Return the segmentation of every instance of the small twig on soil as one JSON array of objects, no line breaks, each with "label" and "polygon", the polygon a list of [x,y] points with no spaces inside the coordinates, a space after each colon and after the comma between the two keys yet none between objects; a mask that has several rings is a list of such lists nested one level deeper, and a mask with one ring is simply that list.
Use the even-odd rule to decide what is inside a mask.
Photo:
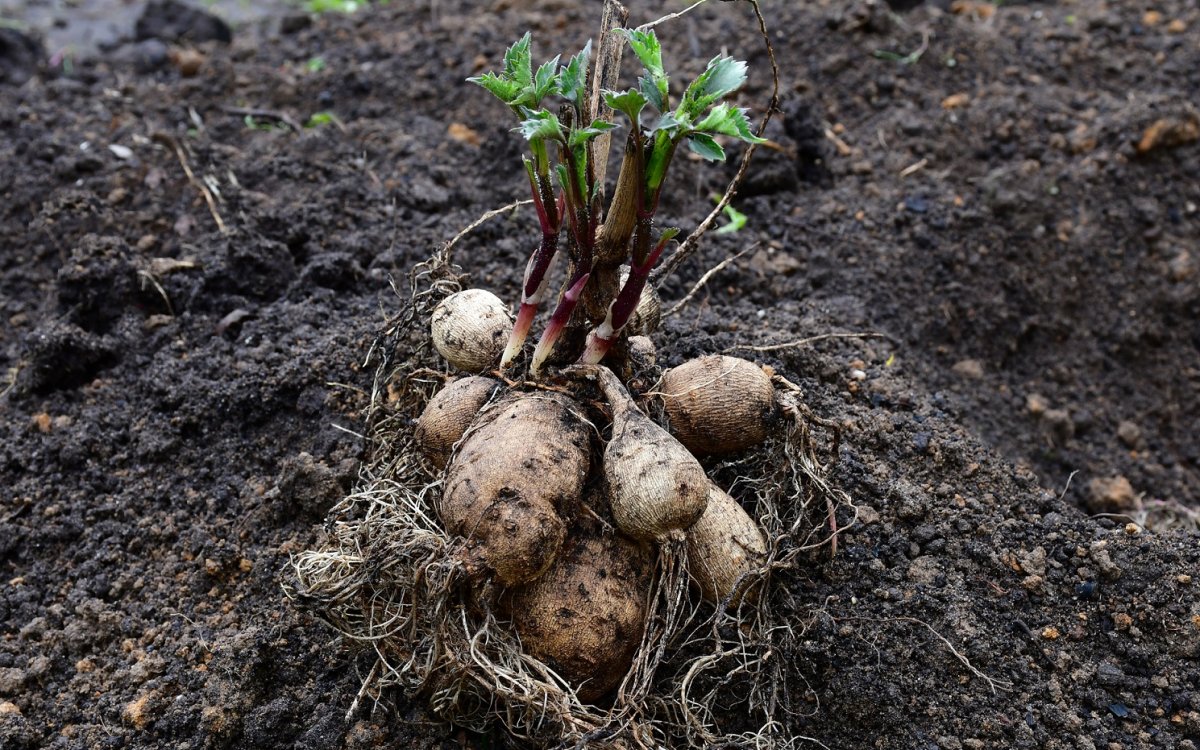
[{"label": "small twig on soil", "polygon": [[455,236],[444,245],[441,251],[447,266],[450,262],[450,251],[462,238],[487,221],[497,216],[514,210],[522,206],[532,204],[533,199],[526,199],[511,203],[499,208],[488,211],[458,232]]},{"label": "small twig on soil", "polygon": [[232,107],[226,106],[221,109],[228,114],[273,120],[282,123],[297,133],[303,132],[303,128],[297,121],[288,114],[271,110],[255,108]]},{"label": "small twig on soil", "polygon": [[695,284],[686,295],[663,314],[662,318],[666,319],[680,312],[683,307],[690,302],[699,291],[718,273],[745,255],[761,246],[761,242],[757,242],[735,254],[725,259],[705,273]]},{"label": "small twig on soil", "polygon": [[839,155],[844,157],[849,156],[853,153],[853,149],[830,128],[825,128],[824,132],[824,136],[833,143]]},{"label": "small twig on soil", "polygon": [[159,132],[152,135],[152,139],[165,145],[174,152],[190,183],[200,191],[204,198],[221,234],[227,234],[227,228],[217,208],[215,200],[210,190],[202,181],[198,180],[190,167],[183,149],[177,141],[169,134],[163,132]]},{"label": "small twig on soil", "polygon": [[924,168],[928,163],[928,158],[923,158],[920,160],[898,172],[900,177],[908,177]]},{"label": "small twig on soil", "polygon": [[737,345],[724,349],[723,353],[738,351],[768,352],[796,348],[820,341],[834,339],[884,338],[894,342],[894,338],[887,334],[879,332],[865,332],[863,333],[829,333],[783,343],[761,346]]},{"label": "small twig on soil", "polygon": [[859,617],[841,618],[846,619],[882,623],[908,622],[923,626],[927,629],[946,646],[949,651],[975,676],[985,681],[989,686],[994,695],[1001,690],[1007,691],[1013,686],[1007,681],[993,679],[974,666],[969,659],[956,649],[952,643],[932,626],[924,621],[917,618],[905,616],[887,618],[871,618]]},{"label": "small twig on soil", "polygon": [[[724,211],[731,201],[744,178],[758,145],[752,143],[747,146],[736,174],[715,206],[700,224],[661,265],[650,277],[650,282],[658,286],[698,249],[698,243]],[[774,113],[779,111],[779,70],[773,45],[758,0],[745,0],[751,4],[758,22],[760,34],[765,44],[771,68],[772,82],[772,94],[765,113],[756,131],[757,137],[763,137],[767,127]]]},{"label": "small twig on soil", "polygon": [[672,13],[637,27],[638,31],[646,31],[662,23],[682,17],[688,13],[708,1],[706,0],[698,0],[690,6],[680,11]]}]

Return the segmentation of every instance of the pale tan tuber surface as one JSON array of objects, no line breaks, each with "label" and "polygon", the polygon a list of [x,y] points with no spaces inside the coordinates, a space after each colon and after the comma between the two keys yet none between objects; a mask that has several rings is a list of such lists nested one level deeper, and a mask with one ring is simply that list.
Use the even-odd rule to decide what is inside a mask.
[{"label": "pale tan tuber surface", "polygon": [[714,484],[710,484],[707,508],[698,521],[686,531],[689,573],[699,586],[706,601],[718,604],[728,599],[730,607],[737,606],[745,591],[735,592],[739,579],[760,565],[766,559],[768,548],[766,539],[756,523],[735,499]]},{"label": "pale tan tuber surface", "polygon": [[438,304],[431,315],[431,331],[435,348],[454,368],[473,373],[479,373],[496,365],[504,349],[513,325],[513,320],[505,304],[491,292],[480,289],[467,289],[451,295]]},{"label": "pale tan tuber surface", "polygon": [[675,529],[683,529],[695,522],[705,510],[709,482],[703,469],[693,455],[667,432],[639,410],[614,374],[605,367],[597,367],[602,389],[613,410],[612,436],[605,450],[603,460],[610,505],[615,522],[622,531],[637,539],[648,540],[660,537]]},{"label": "pale tan tuber surface", "polygon": [[761,443],[767,438],[776,410],[773,385],[770,378],[760,367],[744,359],[721,355],[710,355],[691,360],[666,372],[660,389],[663,394],[664,405],[671,431],[688,449],[697,454],[724,454],[738,452]]},{"label": "pale tan tuber surface", "polygon": [[512,592],[511,609],[515,627],[527,652],[543,661],[576,688],[581,701],[592,703],[614,690],[629,670],[643,634],[650,581],[650,558],[644,547],[610,532],[574,531],[546,575]]},{"label": "pale tan tuber surface", "polygon": [[648,336],[638,335],[629,337],[628,342],[629,358],[636,366],[649,369],[655,367],[657,363],[657,350],[652,340]]},{"label": "pale tan tuber surface", "polygon": [[430,400],[418,421],[415,432],[415,440],[423,455],[438,469],[444,468],[450,456],[453,447],[467,430],[499,385],[494,379],[480,376],[466,376],[452,380]]},{"label": "pale tan tuber surface", "polygon": [[[638,304],[625,329],[631,336],[648,335],[658,330],[662,319],[662,305],[661,298],[653,284],[647,284],[642,291]],[[619,277],[621,285],[625,284],[629,276],[630,270],[628,266],[621,266]]]},{"label": "pale tan tuber surface", "polygon": [[582,494],[590,462],[590,429],[577,414],[583,411],[574,401],[558,393],[521,394],[497,405],[463,439],[449,467],[443,496],[436,510],[449,531],[476,543],[475,551],[503,584],[510,585],[532,580],[548,569],[563,541],[566,528],[559,511],[570,514]]}]

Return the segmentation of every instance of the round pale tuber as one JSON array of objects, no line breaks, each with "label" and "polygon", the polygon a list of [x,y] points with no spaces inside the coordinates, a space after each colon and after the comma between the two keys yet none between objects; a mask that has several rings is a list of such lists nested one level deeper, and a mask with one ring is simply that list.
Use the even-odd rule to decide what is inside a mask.
[{"label": "round pale tuber", "polygon": [[629,358],[636,367],[651,369],[655,367],[657,363],[656,347],[648,336],[638,335],[628,337]]},{"label": "round pale tuber", "polygon": [[602,456],[611,512],[619,529],[636,539],[651,540],[692,525],[704,511],[707,502],[709,482],[703,469],[693,455],[664,429],[639,410],[614,374],[605,367],[596,367],[601,387],[612,409],[612,436]]},{"label": "round pale tuber", "polygon": [[744,595],[747,583],[743,577],[761,564],[767,556],[767,542],[757,524],[736,500],[714,484],[709,484],[707,509],[697,522],[686,531],[689,572],[698,585],[705,600],[717,604],[728,601],[730,607],[736,607]]},{"label": "round pale tuber", "polygon": [[467,289],[448,296],[437,305],[431,316],[431,332],[436,349],[451,365],[466,372],[478,373],[494,367],[504,349],[513,325],[512,318],[503,302],[492,293],[481,289]]},{"label": "round pale tuber", "polygon": [[454,445],[458,442],[498,387],[500,383],[490,378],[479,376],[466,376],[452,380],[430,400],[418,421],[415,432],[416,444],[426,458],[438,469],[444,468],[450,456]]},{"label": "round pale tuber", "polygon": [[763,442],[767,437],[776,412],[773,387],[770,377],[758,366],[746,360],[722,355],[709,355],[683,363],[664,374],[661,389],[671,432],[695,454],[725,454],[738,452]]},{"label": "round pale tuber", "polygon": [[436,510],[449,531],[472,541],[475,553],[503,584],[512,585],[536,579],[551,565],[564,539],[566,526],[560,513],[572,513],[583,492],[590,463],[591,446],[589,428],[577,414],[583,409],[569,398],[557,393],[522,394],[495,406],[463,438],[447,470],[445,489]]},{"label": "round pale tuber", "polygon": [[643,634],[650,581],[650,560],[645,548],[615,534],[602,532],[592,534],[573,531],[551,568],[540,579],[512,591],[511,608],[515,625],[525,651],[546,663],[573,686],[582,702],[594,702],[612,691],[629,671]]}]

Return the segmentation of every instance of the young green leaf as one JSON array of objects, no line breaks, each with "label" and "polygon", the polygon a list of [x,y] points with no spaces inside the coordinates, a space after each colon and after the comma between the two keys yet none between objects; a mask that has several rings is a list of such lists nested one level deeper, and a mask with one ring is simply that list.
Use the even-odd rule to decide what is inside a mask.
[{"label": "young green leaf", "polygon": [[647,104],[647,98],[641,93],[633,88],[621,93],[610,91],[603,92],[605,104],[614,110],[624,113],[631,121],[635,127],[639,124],[639,118],[640,114]]},{"label": "young green leaf", "polygon": [[730,222],[723,225],[716,230],[716,234],[727,234],[734,233],[745,227],[748,221],[748,217],[743,213],[739,211],[732,206],[727,204],[724,208],[723,212]]},{"label": "young green leaf", "polygon": [[494,73],[490,72],[480,76],[468,78],[467,80],[482,87],[494,95],[510,107],[517,105],[522,93],[522,88],[519,83],[502,77]]},{"label": "young green leaf", "polygon": [[718,162],[724,161],[725,157],[725,153],[722,147],[709,135],[702,133],[692,133],[687,137],[689,149],[707,160]]},{"label": "young green leaf", "polygon": [[527,113],[527,118],[520,123],[519,130],[526,139],[532,141],[545,141],[549,140],[564,141],[565,137],[560,123],[556,115],[545,109]]},{"label": "young green leaf", "polygon": [[559,76],[559,86],[562,97],[577,107],[581,106],[586,95],[586,85],[591,49],[590,39],[583,49],[578,53],[563,67]]},{"label": "young green leaf", "polygon": [[558,83],[557,70],[560,57],[556,57],[540,66],[535,74],[530,97],[531,101],[523,102],[524,106],[535,107],[540,106],[542,100],[547,97],[558,93]]},{"label": "young green leaf", "polygon": [[595,119],[590,126],[572,129],[569,135],[568,145],[573,148],[582,145],[604,133],[612,130],[616,128],[616,124],[599,119]]},{"label": "young green leaf", "polygon": [[747,79],[746,63],[726,56],[719,56],[712,59],[705,70],[686,90],[679,108],[693,117],[699,117],[712,104],[741,87]]},{"label": "young green leaf", "polygon": [[668,80],[662,62],[661,47],[654,30],[642,31],[634,29],[623,31],[631,48],[642,64],[646,74],[639,79],[639,89],[646,99],[661,112],[667,111],[669,101]]},{"label": "young green leaf", "polygon": [[656,78],[665,78],[665,73],[662,61],[661,46],[654,31],[650,30],[643,31],[636,29],[624,30],[624,34],[629,42],[631,48],[649,73]]},{"label": "young green leaf", "polygon": [[526,34],[506,51],[504,58],[504,77],[517,83],[523,89],[531,87],[533,83],[533,78],[531,52],[531,33],[526,31]]},{"label": "young green leaf", "polygon": [[695,131],[704,133],[728,135],[749,143],[761,143],[766,140],[756,136],[752,131],[744,109],[723,103],[717,106],[701,121],[695,127]]}]

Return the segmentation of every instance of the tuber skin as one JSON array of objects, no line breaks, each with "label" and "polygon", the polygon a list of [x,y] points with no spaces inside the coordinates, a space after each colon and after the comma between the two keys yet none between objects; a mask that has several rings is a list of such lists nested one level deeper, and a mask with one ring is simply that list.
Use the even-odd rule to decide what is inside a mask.
[{"label": "tuber skin", "polygon": [[652,540],[664,537],[673,530],[686,528],[694,523],[704,511],[708,500],[708,480],[703,469],[694,456],[665,430],[638,409],[624,387],[610,370],[604,367],[596,367],[601,388],[613,411],[612,437],[605,449],[603,461],[611,511],[618,528],[635,539]]},{"label": "tuber skin", "polygon": [[767,541],[756,523],[736,500],[714,484],[709,484],[707,508],[699,520],[686,531],[689,573],[700,588],[703,598],[714,605],[727,601],[730,608],[737,608],[745,594],[746,583],[742,578],[764,562],[768,552]]},{"label": "tuber skin", "polygon": [[431,316],[431,331],[435,348],[454,368],[471,373],[480,373],[495,366],[505,347],[513,326],[512,317],[503,302],[491,292],[480,289],[467,289],[448,296],[438,304]]},{"label": "tuber skin", "polygon": [[514,624],[526,651],[547,664],[576,689],[581,702],[594,703],[612,691],[628,673],[643,634],[650,583],[650,557],[647,549],[610,531],[574,529],[551,568],[538,580],[512,591],[510,603]]},{"label": "tuber skin", "polygon": [[[625,329],[629,336],[647,336],[657,331],[661,325],[662,315],[662,304],[660,296],[654,286],[647,284],[642,290],[638,303]],[[623,266],[620,271],[620,281],[622,286],[627,282],[630,272],[628,266]]]},{"label": "tuber skin", "polygon": [[445,489],[436,510],[449,531],[473,542],[474,553],[502,584],[513,585],[533,580],[549,569],[567,533],[563,515],[570,516],[579,503],[590,466],[591,450],[590,428],[578,415],[583,409],[571,399],[558,393],[520,394],[495,406],[463,439],[447,470]]},{"label": "tuber skin", "polygon": [[430,400],[418,421],[415,432],[416,444],[426,458],[439,470],[444,469],[450,457],[454,445],[459,441],[499,386],[498,382],[490,378],[479,376],[464,376],[450,381]]},{"label": "tuber skin", "polygon": [[768,437],[777,412],[772,381],[760,367],[746,360],[722,355],[708,355],[687,362],[666,372],[663,378],[661,389],[671,432],[696,455],[713,454],[720,455],[739,452],[761,443]]}]

